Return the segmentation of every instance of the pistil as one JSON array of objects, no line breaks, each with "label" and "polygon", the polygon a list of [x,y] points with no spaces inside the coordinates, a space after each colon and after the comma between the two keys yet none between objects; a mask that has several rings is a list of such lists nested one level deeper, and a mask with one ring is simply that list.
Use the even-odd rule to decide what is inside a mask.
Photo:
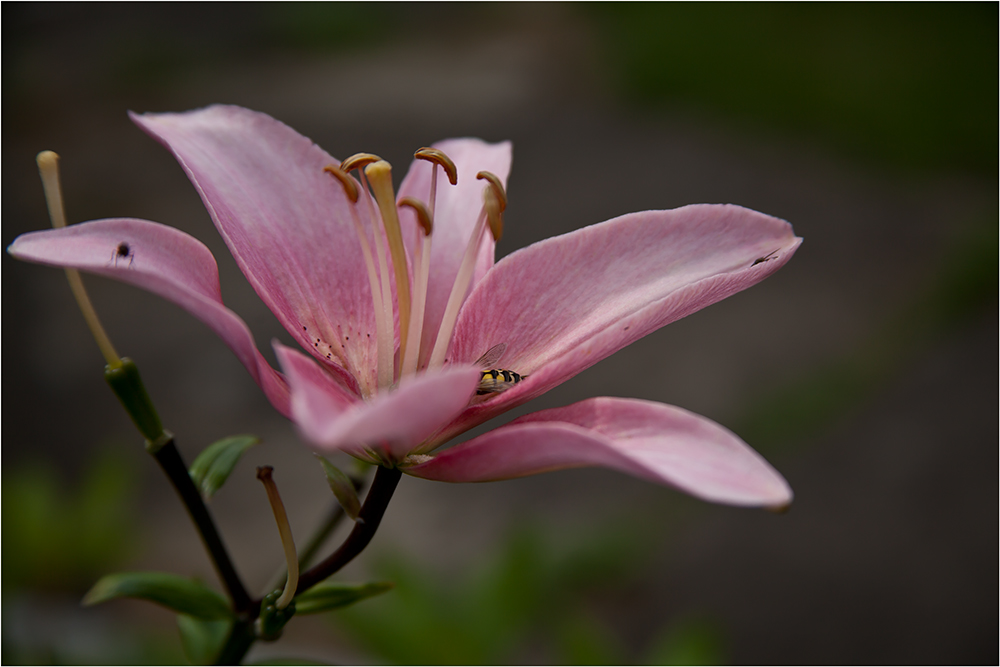
[{"label": "pistil", "polygon": [[[102,325],[83,285],[81,277],[78,270],[67,268],[65,272],[72,291],[91,332],[110,369],[120,368],[123,363]],[[63,203],[58,165],[59,155],[52,151],[42,151],[36,157],[51,222],[54,228],[67,227]],[[115,253],[121,254],[123,244],[126,249],[125,255],[129,254],[128,246],[121,243]]]},{"label": "pistil", "polygon": [[396,289],[399,313],[400,341],[400,368],[405,360],[405,353],[409,330],[410,314],[410,289],[405,250],[403,245],[391,176],[391,167],[388,162],[381,160],[365,167],[364,172],[368,178],[381,215],[392,259],[396,282]]},{"label": "pistil", "polygon": [[[378,365],[379,389],[384,390],[392,384],[393,376],[394,335],[391,288],[384,244],[377,214],[368,195],[365,199],[368,207],[368,217],[372,224],[372,230],[377,258],[381,287],[381,309],[376,302],[376,317],[382,316],[384,335],[378,339]],[[358,153],[344,160],[341,164],[341,168],[345,173],[358,168],[363,190],[367,191],[368,185],[364,168],[368,165],[382,160],[378,156],[367,153]]]},{"label": "pistil", "polygon": [[437,368],[442,366],[451,338],[460,308],[470,284],[483,234],[488,221],[495,242],[502,235],[502,212],[506,205],[506,194],[499,179],[491,173],[483,171],[477,174],[477,179],[485,179],[490,183],[483,191],[484,205],[469,241],[449,297],[445,311],[427,368]]}]

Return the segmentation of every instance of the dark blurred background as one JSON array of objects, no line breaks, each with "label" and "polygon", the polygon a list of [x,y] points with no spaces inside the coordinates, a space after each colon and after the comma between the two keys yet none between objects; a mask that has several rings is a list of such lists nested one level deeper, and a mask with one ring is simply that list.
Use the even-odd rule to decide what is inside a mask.
[{"label": "dark blurred background", "polygon": [[[360,151],[378,152],[404,173],[413,149],[446,137],[469,135],[515,143],[507,226],[498,254],[630,211],[705,202],[735,202],[789,220],[806,242],[786,268],[764,283],[645,338],[511,416],[605,394],[675,403],[726,424],[764,454],[791,482],[797,501],[786,515],[708,505],[660,487],[604,470],[575,470],[497,484],[454,486],[404,478],[373,545],[340,579],[390,578],[396,590],[340,613],[295,621],[278,644],[257,646],[251,660],[278,655],[356,663],[997,663],[997,643],[998,4],[612,4],[4,4],[3,13],[3,243],[49,225],[33,156],[44,148],[59,152],[69,220],[135,216],[177,226],[207,243],[219,262],[224,299],[248,323],[266,356],[272,337],[291,342],[240,274],[190,184],[169,154],[130,123],[125,111],[181,111],[221,101],[269,112],[340,157]],[[83,610],[77,601],[98,576],[119,569],[161,569],[216,581],[192,526],[102,378],[103,363],[59,271],[5,259],[3,506],[3,663],[173,662],[183,660],[171,613],[144,603],[119,602]],[[322,473],[287,421],[275,414],[238,361],[204,326],[174,306],[128,287],[90,277],[90,293],[118,349],[137,361],[162,417],[188,460],[218,438],[247,431],[262,436],[211,505],[246,584],[259,593],[281,562],[281,546],[253,466],[273,464],[298,540],[304,540],[333,502]]]}]

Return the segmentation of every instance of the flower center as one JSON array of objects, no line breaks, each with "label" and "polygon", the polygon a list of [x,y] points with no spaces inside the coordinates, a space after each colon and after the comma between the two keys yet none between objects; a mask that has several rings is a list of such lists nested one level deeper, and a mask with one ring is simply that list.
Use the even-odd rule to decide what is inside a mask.
[{"label": "flower center", "polygon": [[[338,180],[351,203],[352,220],[359,240],[371,290],[376,322],[377,352],[377,388],[367,387],[361,378],[362,390],[366,396],[388,389],[404,376],[413,375],[421,369],[442,367],[458,314],[470,285],[478,252],[487,223],[495,241],[502,232],[502,213],[506,205],[506,194],[499,179],[491,172],[479,172],[477,178],[488,181],[483,193],[484,203],[460,264],[432,350],[427,358],[421,358],[420,352],[431,260],[431,243],[437,194],[438,166],[443,170],[452,185],[457,185],[458,175],[454,163],[440,149],[422,148],[415,153],[415,158],[430,161],[432,165],[430,189],[426,203],[410,197],[395,200],[389,163],[372,154],[360,153],[344,160],[340,166],[329,165],[323,169]],[[408,264],[399,221],[398,207],[409,207],[414,211],[422,233],[418,234],[414,250],[412,273]],[[399,315],[399,360],[394,362],[396,348],[391,279],[395,279],[396,309]],[[369,222],[375,247],[373,253],[363,219]],[[354,169],[359,169],[361,186],[347,174]],[[362,205],[360,193],[370,189],[371,194]],[[392,262],[391,274],[386,258],[387,253]]]}]

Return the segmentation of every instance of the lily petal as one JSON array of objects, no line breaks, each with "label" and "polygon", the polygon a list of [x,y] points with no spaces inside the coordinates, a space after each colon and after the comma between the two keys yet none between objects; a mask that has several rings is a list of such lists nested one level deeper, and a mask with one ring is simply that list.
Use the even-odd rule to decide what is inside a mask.
[{"label": "lily petal", "polygon": [[430,461],[406,469],[407,474],[439,481],[462,482],[494,481],[572,467],[603,466],[674,487],[699,498],[724,504],[780,508],[789,505],[793,495],[786,481],[759,455],[733,433],[705,418],[673,406],[639,400],[602,397],[528,415],[433,457]]},{"label": "lily petal", "polygon": [[478,384],[479,370],[470,366],[453,366],[440,371],[424,373],[405,379],[396,389],[377,395],[369,401],[347,401],[332,379],[315,363],[303,354],[276,343],[275,350],[290,385],[292,417],[305,438],[323,450],[344,450],[361,455],[361,446],[377,450],[390,461],[402,461],[411,450],[457,416],[467,404]]},{"label": "lily petal", "polygon": [[[494,173],[505,186],[511,168],[512,147],[510,142],[490,144],[478,139],[465,138],[446,140],[432,145],[452,158],[458,173],[458,185],[452,186],[445,175],[439,172],[432,239],[430,271],[423,332],[421,339],[421,356],[428,356],[434,344],[454,281],[470,238],[482,208],[485,182],[476,178],[477,173],[484,170]],[[400,186],[399,197],[409,196],[424,202],[429,197],[432,169],[437,167],[424,160],[414,160]],[[493,266],[495,242],[490,234],[484,234],[470,288],[470,292]],[[400,220],[406,233],[410,257],[415,256],[415,235],[419,233],[415,215],[410,208],[400,210]]]},{"label": "lily petal", "polygon": [[500,365],[528,377],[518,385],[471,408],[444,436],[450,437],[547,391],[623,347],[657,329],[763,280],[784,265],[802,242],[785,221],[734,205],[694,205],[672,210],[634,213],[540,242],[504,257],[470,295],[460,314],[448,359],[460,363],[472,361],[495,344],[506,343],[507,349]]},{"label": "lily petal", "polygon": [[[222,303],[217,266],[212,254],[201,242],[174,228],[139,219],[107,219],[71,225],[65,228],[32,232],[20,236],[7,248],[10,254],[20,259],[45,265],[72,268],[115,279],[152,292],[182,307],[210,327],[233,351],[278,411],[287,416],[291,414],[288,389],[284,379],[261,355],[245,322]],[[130,252],[128,257],[119,257],[116,252],[121,243],[127,243]]]},{"label": "lily petal", "polygon": [[319,147],[284,124],[264,114],[233,106],[213,106],[181,114],[132,114],[133,121],[172,152],[197,189],[214,222],[250,283],[293,337],[325,364],[327,354],[338,357],[363,386],[375,386],[377,340],[364,334],[375,330],[373,303],[345,192],[322,168],[330,163],[340,164]]}]

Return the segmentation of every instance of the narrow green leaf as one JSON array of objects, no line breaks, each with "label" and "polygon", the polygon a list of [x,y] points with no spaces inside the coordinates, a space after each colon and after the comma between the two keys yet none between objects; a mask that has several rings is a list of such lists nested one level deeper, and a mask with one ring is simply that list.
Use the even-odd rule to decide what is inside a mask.
[{"label": "narrow green leaf", "polygon": [[232,614],[225,599],[218,593],[198,582],[175,574],[158,572],[127,572],[108,575],[101,578],[84,597],[82,604],[88,606],[123,597],[143,599],[162,605],[175,611],[206,620],[231,618]]},{"label": "narrow green leaf", "polygon": [[188,659],[195,665],[208,665],[214,663],[229,633],[231,621],[225,620],[202,620],[186,614],[179,614],[176,619],[180,633],[183,650]]},{"label": "narrow green leaf", "polygon": [[233,469],[247,449],[261,441],[254,435],[237,435],[222,439],[214,443],[201,452],[190,468],[189,474],[207,501],[224,484]]},{"label": "narrow green leaf", "polygon": [[332,583],[317,586],[301,594],[295,598],[296,610],[297,614],[312,614],[324,612],[351,605],[364,599],[384,593],[390,590],[395,586],[392,582],[370,582],[363,584]]},{"label": "narrow green leaf", "polygon": [[360,503],[354,481],[321,455],[315,455],[323,467],[328,483],[336,498],[348,516],[353,520],[357,520],[360,509]]}]

